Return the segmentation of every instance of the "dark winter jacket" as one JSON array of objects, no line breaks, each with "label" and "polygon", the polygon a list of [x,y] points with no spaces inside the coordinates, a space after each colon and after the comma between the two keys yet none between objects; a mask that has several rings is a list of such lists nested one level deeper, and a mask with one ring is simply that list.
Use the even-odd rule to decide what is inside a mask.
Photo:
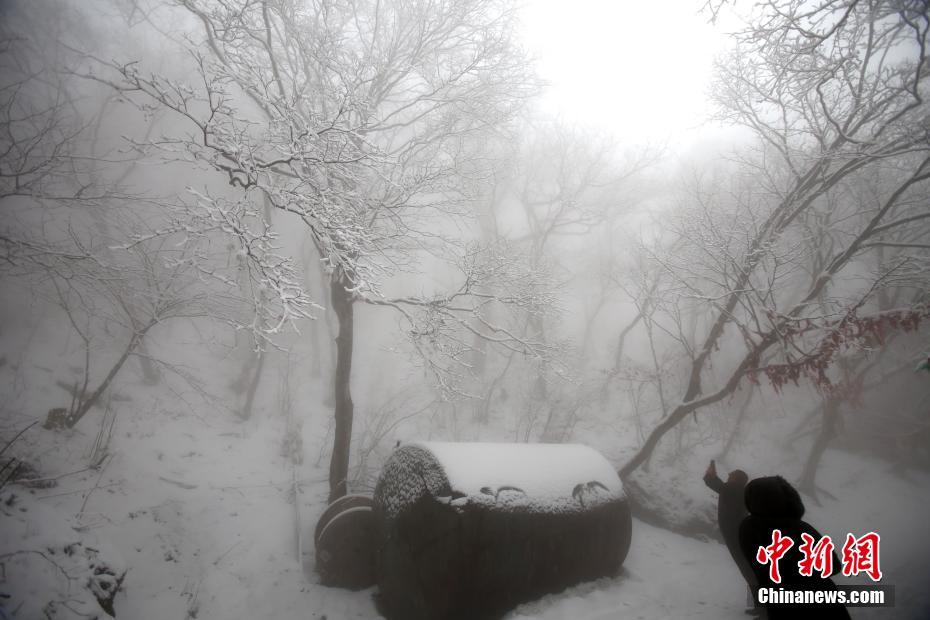
[{"label": "dark winter jacket", "polygon": [[718,524],[723,540],[747,584],[751,588],[755,588],[757,582],[750,566],[743,555],[739,543],[739,529],[743,520],[747,515],[744,498],[745,481],[722,481],[716,474],[707,474],[703,480],[707,486],[718,493]]},{"label": "dark winter jacket", "polygon": [[[757,478],[747,485],[744,493],[746,507],[750,514],[743,521],[739,529],[739,540],[743,555],[747,560],[761,587],[786,588],[812,590],[834,590],[836,586],[832,579],[824,578],[815,570],[811,577],[800,576],[798,564],[803,556],[799,549],[802,542],[801,533],[808,533],[818,542],[822,536],[813,526],[802,520],[805,508],[798,492],[780,476]],[[829,606],[794,608],[783,605],[766,605],[769,619],[815,617],[827,620],[850,618],[843,605],[835,604]],[[772,544],[772,531],[779,528],[782,535],[791,538],[794,544],[779,561],[781,584],[774,584],[770,579],[769,564],[762,564],[755,560],[759,547],[766,547]],[[839,561],[834,552],[833,565],[833,575],[841,569]]]}]

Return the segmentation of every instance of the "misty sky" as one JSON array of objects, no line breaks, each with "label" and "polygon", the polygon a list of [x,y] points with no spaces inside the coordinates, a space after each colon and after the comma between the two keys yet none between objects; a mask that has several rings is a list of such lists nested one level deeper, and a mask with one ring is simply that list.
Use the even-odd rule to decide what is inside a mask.
[{"label": "misty sky", "polygon": [[570,11],[563,0],[529,0],[524,12],[525,41],[529,51],[538,58],[538,71],[550,84],[542,103],[543,110],[561,115],[564,120],[607,129],[623,140],[662,142],[683,146],[695,140],[697,131],[708,116],[707,90],[714,56],[725,43],[722,27],[709,24],[707,15],[693,10],[673,10],[665,3],[633,2],[612,2],[601,0],[573,0]]}]

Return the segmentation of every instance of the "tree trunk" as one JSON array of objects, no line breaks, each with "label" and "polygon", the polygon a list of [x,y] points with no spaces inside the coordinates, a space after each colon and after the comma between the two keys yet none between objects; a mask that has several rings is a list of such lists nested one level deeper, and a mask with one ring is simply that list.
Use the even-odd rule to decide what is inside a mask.
[{"label": "tree trunk", "polygon": [[[785,324],[784,320],[772,329],[748,351],[722,388],[710,395],[703,395],[701,380],[701,374],[708,359],[719,340],[740,297],[734,292],[725,311],[719,314],[698,356],[693,360],[688,385],[682,403],[677,406],[654,428],[641,448],[618,472],[622,478],[626,478],[648,459],[662,437],[679,423],[689,414],[703,407],[719,401],[735,391],[744,375],[750,369],[758,366],[760,358],[778,339],[778,335]],[[861,239],[853,243],[844,251],[842,260],[835,258],[829,270],[815,280],[808,292],[785,316],[790,319],[797,318],[808,304],[820,295],[831,278],[850,258],[861,243]],[[740,286],[745,286],[747,281],[743,281]]]},{"label": "tree trunk", "polygon": [[[549,398],[547,379],[548,365],[544,358],[540,364],[532,389],[532,396],[539,401],[545,401]],[[541,342],[546,343],[545,327],[542,317],[535,315],[531,315],[529,319],[529,326],[535,331],[534,336]]]},{"label": "tree trunk", "polygon": [[609,399],[611,386],[613,381],[621,371],[623,364],[623,357],[625,346],[625,340],[628,335],[643,317],[643,313],[641,310],[634,318],[621,332],[618,339],[614,355],[614,366],[608,371],[600,392],[600,399],[602,404],[607,404]]},{"label": "tree trunk", "polygon": [[151,358],[144,342],[141,342],[138,347],[139,353],[138,358],[143,375],[143,380],[146,385],[153,386],[158,384],[161,379],[161,371]]},{"label": "tree trunk", "polygon": [[133,334],[127,346],[119,358],[111,368],[107,375],[92,394],[84,400],[81,401],[76,411],[65,419],[65,424],[69,429],[76,425],[88,412],[93,405],[96,404],[100,397],[107,389],[122,367],[135,350],[141,344],[145,334],[152,324]]},{"label": "tree trunk", "polygon": [[309,330],[310,341],[311,359],[310,375],[314,378],[320,378],[322,375],[322,350],[324,339],[320,337],[320,333],[325,324],[321,321],[314,321]]},{"label": "tree trunk", "polygon": [[725,444],[717,458],[721,460],[725,459],[735,442],[749,409],[752,400],[756,390],[754,387],[750,387],[746,398],[740,409],[736,420],[729,436]]},{"label": "tree trunk", "polygon": [[335,424],[333,449],[331,458],[329,478],[330,486],[330,502],[347,494],[347,481],[354,407],[350,391],[354,328],[354,314],[352,294],[346,288],[345,278],[340,275],[334,275],[330,284],[331,302],[339,327],[336,339],[336,366],[334,376],[334,414]]},{"label": "tree trunk", "polygon": [[652,454],[662,437],[684,419],[689,414],[708,404],[712,404],[722,399],[734,391],[741,373],[737,370],[731,378],[730,383],[714,395],[696,400],[689,400],[697,395],[700,389],[699,375],[692,374],[691,379],[686,395],[686,401],[676,407],[653,429],[640,449],[618,472],[621,478],[625,478],[651,458]]},{"label": "tree trunk", "polygon": [[827,446],[836,433],[836,428],[839,417],[840,405],[839,399],[832,397],[827,397],[822,410],[822,426],[812,446],[799,481],[799,489],[805,492],[816,499],[817,495],[815,477],[821,460]]},{"label": "tree trunk", "polygon": [[472,348],[470,352],[470,362],[471,370],[474,380],[480,383],[484,382],[487,364],[488,344],[487,339],[482,337],[477,333],[473,335],[472,344]]},{"label": "tree trunk", "polygon": [[690,414],[705,406],[718,402],[734,392],[747,370],[757,365],[761,354],[775,342],[777,330],[772,330],[746,355],[730,376],[726,384],[715,393],[698,397],[700,390],[700,372],[695,368],[703,366],[706,357],[702,354],[694,362],[685,401],[675,407],[650,433],[642,447],[618,471],[621,478],[626,478],[649,458],[662,437]]},{"label": "tree trunk", "polygon": [[255,398],[263,370],[266,352],[263,350],[258,353],[258,359],[252,374],[245,402],[241,414],[242,420],[247,420],[251,418],[253,411]]},{"label": "tree trunk", "polygon": [[[324,368],[324,384],[335,384],[336,380],[335,376],[336,372],[338,351],[338,342],[336,346],[327,346],[326,351],[328,358],[328,362]],[[321,328],[326,337],[325,341],[336,341],[340,329],[338,316],[334,318],[333,313],[326,313],[324,317],[326,323]],[[325,406],[330,407],[335,407],[335,401],[333,397],[333,393],[329,393],[324,402]]]},{"label": "tree trunk", "polygon": [[501,371],[491,382],[483,399],[475,402],[474,409],[473,421],[483,425],[487,423],[490,419],[490,410],[495,392],[500,388],[512,364],[515,357],[515,352],[510,352],[505,366]]}]

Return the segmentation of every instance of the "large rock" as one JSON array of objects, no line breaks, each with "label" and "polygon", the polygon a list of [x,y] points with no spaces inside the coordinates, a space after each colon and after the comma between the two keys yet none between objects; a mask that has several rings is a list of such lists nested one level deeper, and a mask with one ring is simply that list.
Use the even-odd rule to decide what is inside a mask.
[{"label": "large rock", "polygon": [[375,491],[373,514],[377,539],[376,572],[381,610],[390,620],[434,620],[497,617],[519,603],[585,581],[616,574],[630,546],[632,522],[626,496],[616,472],[598,451],[579,445],[461,443],[419,443],[397,449],[385,465]]}]

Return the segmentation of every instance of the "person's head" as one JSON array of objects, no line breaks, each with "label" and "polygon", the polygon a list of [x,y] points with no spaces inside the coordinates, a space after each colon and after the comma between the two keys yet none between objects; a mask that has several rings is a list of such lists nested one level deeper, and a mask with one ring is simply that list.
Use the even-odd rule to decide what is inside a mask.
[{"label": "person's head", "polygon": [[730,472],[728,476],[727,483],[730,484],[734,484],[738,485],[742,487],[746,486],[749,480],[748,476],[746,472],[740,469],[735,469]]},{"label": "person's head", "polygon": [[755,478],[747,484],[744,495],[746,508],[751,514],[762,517],[775,518],[802,519],[805,509],[802,499],[796,489],[781,476]]}]

